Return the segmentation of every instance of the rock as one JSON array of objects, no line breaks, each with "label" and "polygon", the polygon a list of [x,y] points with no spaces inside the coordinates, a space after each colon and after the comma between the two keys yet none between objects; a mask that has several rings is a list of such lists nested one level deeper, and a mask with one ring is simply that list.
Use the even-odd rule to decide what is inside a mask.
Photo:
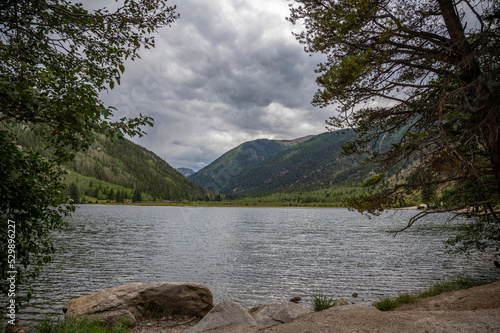
[{"label": "rock", "polygon": [[14,325],[8,324],[7,325],[5,328],[5,332],[8,333],[26,333],[26,332],[23,328],[19,319],[20,318],[16,318],[14,321]]},{"label": "rock", "polygon": [[297,296],[294,297],[289,300],[289,302],[298,303],[301,301],[301,297]]},{"label": "rock", "polygon": [[244,327],[249,327],[256,326],[257,322],[252,317],[245,308],[243,308],[240,304],[233,301],[225,300],[218,304],[204,317],[194,326],[185,332],[190,333],[203,332],[218,329],[228,330],[232,332],[240,331],[245,332]]},{"label": "rock", "polygon": [[370,304],[361,303],[358,303],[349,305],[341,306],[334,306],[323,311],[345,311],[357,309],[367,309],[371,310],[380,311],[374,307],[374,306]]},{"label": "rock", "polygon": [[170,282],[156,282],[154,283],[135,283],[109,288],[90,295],[81,297],[68,302],[63,309],[66,318],[78,319],[86,317],[110,323],[118,323],[121,319],[133,324],[148,311],[155,311],[161,313],[172,313],[184,315],[203,317],[213,308],[213,296],[209,289],[202,284]]},{"label": "rock", "polygon": [[333,303],[334,308],[336,306],[344,306],[349,305],[351,304],[342,298],[341,298],[337,300]]},{"label": "rock", "polygon": [[357,298],[358,297],[358,293],[353,293],[352,296],[353,298]]},{"label": "rock", "polygon": [[291,302],[287,302],[283,303],[280,303],[263,305],[256,309],[256,311],[252,313],[252,315],[256,322],[261,326],[271,326],[284,323],[287,323],[293,320],[306,313],[312,312],[312,310],[304,306]]}]

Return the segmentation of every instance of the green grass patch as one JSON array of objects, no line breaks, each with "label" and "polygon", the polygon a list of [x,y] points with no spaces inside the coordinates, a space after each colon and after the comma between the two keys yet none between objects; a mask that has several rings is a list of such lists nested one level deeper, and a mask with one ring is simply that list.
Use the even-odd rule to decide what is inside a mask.
[{"label": "green grass patch", "polygon": [[422,299],[440,294],[447,291],[466,289],[491,283],[495,281],[490,279],[475,279],[468,277],[459,277],[448,281],[438,282],[434,284],[427,289],[419,293],[403,293],[395,298],[381,298],[378,302],[374,303],[374,306],[381,311],[389,311],[404,304],[410,304]]},{"label": "green grass patch", "polygon": [[72,320],[66,320],[60,321],[49,318],[45,318],[44,320],[35,326],[32,332],[39,333],[132,333],[128,328],[130,326],[125,322],[121,322],[120,324],[110,327],[103,323],[96,320],[84,319],[78,321]]},{"label": "green grass patch", "polygon": [[148,301],[145,305],[145,312],[144,317],[149,319],[158,318],[168,317],[174,319],[175,319],[178,314],[180,313],[180,309],[178,308],[169,308],[162,306],[161,306],[154,302],[150,301]]},{"label": "green grass patch", "polygon": [[325,310],[332,307],[335,301],[331,298],[327,298],[329,297],[321,295],[317,295],[313,297],[313,310],[317,312],[320,311]]}]

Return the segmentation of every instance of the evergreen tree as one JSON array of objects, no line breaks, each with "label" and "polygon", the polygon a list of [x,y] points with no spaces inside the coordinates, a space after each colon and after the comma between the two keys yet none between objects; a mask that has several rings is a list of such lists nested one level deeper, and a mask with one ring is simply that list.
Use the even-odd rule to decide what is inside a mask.
[{"label": "evergreen tree", "polygon": [[123,195],[121,190],[117,190],[115,199],[116,203],[122,203],[123,201]]},{"label": "evergreen tree", "polygon": [[[433,196],[433,187],[439,187],[443,207],[421,212],[409,221],[407,228],[425,215],[444,212],[465,212],[473,218],[455,244],[483,249],[489,244],[500,248],[500,54],[500,2],[496,0],[461,1],[445,0],[358,0],[297,0],[292,4],[290,21],[294,23],[303,20],[305,30],[296,36],[306,47],[307,52],[323,54],[325,60],[319,64],[317,82],[320,88],[312,100],[318,107],[337,106],[337,111],[328,122],[334,128],[354,127],[358,135],[356,139],[344,146],[344,154],[369,154],[369,161],[378,163],[383,172],[364,183],[374,191],[350,199],[347,203],[350,207],[369,214],[378,214],[386,208],[404,204],[408,193],[423,193],[428,200]],[[403,134],[400,140],[381,153],[372,149],[387,137],[396,133]],[[382,186],[382,180],[396,174],[400,180],[390,186]]]},{"label": "evergreen tree", "polygon": [[74,201],[73,202],[77,204],[80,203],[80,192],[79,188],[77,184],[73,182],[73,183],[70,184],[69,189],[70,198]]},{"label": "evergreen tree", "polygon": [[132,202],[137,203],[141,202],[142,200],[142,195],[140,191],[136,189],[133,194],[132,198]]}]

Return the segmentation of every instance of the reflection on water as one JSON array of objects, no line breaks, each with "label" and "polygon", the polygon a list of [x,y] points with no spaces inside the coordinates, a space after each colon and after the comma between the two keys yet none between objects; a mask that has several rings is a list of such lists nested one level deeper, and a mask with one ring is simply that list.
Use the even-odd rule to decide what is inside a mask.
[{"label": "reflection on water", "polygon": [[446,253],[442,242],[452,234],[445,215],[431,217],[417,223],[413,228],[395,237],[387,232],[402,227],[415,212],[401,211],[370,219],[344,209],[173,207],[84,205],[79,207],[66,231],[57,235],[57,244],[61,247],[54,261],[46,267],[42,276],[36,281],[34,297],[28,307],[21,310],[20,318],[28,321],[37,320],[46,315],[61,314],[63,305],[71,299],[92,293],[108,287],[135,282],[172,281],[186,281],[206,284],[213,293],[216,303],[224,298],[234,300],[246,307],[301,296],[305,305],[309,305],[312,296],[318,293],[351,300],[353,291],[359,294],[357,301],[375,302],[380,296],[395,296],[401,291],[413,291],[424,288],[434,281],[462,275],[478,277],[493,276],[497,273],[488,255],[469,257]]}]

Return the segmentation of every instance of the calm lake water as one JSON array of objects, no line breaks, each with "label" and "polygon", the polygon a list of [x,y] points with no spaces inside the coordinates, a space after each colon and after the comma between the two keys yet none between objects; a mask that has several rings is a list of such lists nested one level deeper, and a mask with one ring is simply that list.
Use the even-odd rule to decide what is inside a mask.
[{"label": "calm lake water", "polygon": [[384,296],[397,296],[398,292],[421,290],[436,281],[462,275],[477,277],[499,276],[490,255],[468,256],[445,253],[443,241],[452,234],[446,215],[434,216],[421,221],[409,230],[394,237],[389,231],[402,227],[417,211],[399,211],[369,219],[358,213],[343,209],[309,208],[238,208],[81,205],[69,223],[69,229],[57,235],[56,244],[61,247],[54,261],[46,267],[42,276],[36,281],[34,297],[27,307],[22,309],[20,315],[22,321],[32,322],[46,315],[61,315],[63,305],[72,299],[110,287],[134,282],[183,281],[203,283],[213,292],[215,304],[224,299],[236,300],[246,307],[288,299],[294,296],[302,296],[304,305],[311,305],[312,295],[321,294],[355,301],[350,295],[355,292],[359,294],[357,301],[373,302]]}]

